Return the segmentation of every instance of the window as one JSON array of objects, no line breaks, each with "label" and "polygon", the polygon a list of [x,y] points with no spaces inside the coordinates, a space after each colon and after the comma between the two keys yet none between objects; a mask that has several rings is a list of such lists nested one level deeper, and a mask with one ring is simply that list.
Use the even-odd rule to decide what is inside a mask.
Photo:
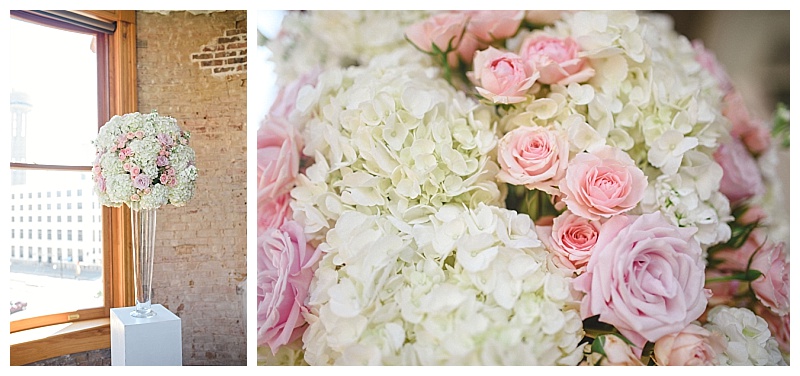
[{"label": "window", "polygon": [[[10,35],[25,35],[25,38],[10,38],[9,51],[0,58],[9,60],[12,103],[18,99],[16,108],[12,105],[12,135],[27,135],[27,155],[11,150],[11,190],[20,195],[27,193],[33,202],[26,202],[29,211],[50,203],[61,204],[60,192],[32,187],[34,181],[58,181],[61,186],[68,180],[75,183],[67,189],[75,192],[87,190],[87,200],[92,199],[91,174],[85,155],[95,153],[91,143],[99,127],[113,115],[136,111],[136,39],[134,11],[35,11],[11,10]],[[122,283],[133,274],[131,268],[124,260],[130,249],[130,240],[125,230],[130,225],[128,208],[110,208],[97,205],[94,212],[101,220],[92,225],[83,225],[87,229],[107,234],[95,247],[101,251],[86,261],[96,266],[101,294],[95,303],[69,307],[59,306],[52,301],[37,306],[47,308],[50,312],[35,312],[29,301],[28,310],[11,315],[11,337],[25,339],[11,342],[10,365],[21,365],[74,352],[108,348],[110,344],[108,321],[109,308],[133,305],[133,290]],[[40,269],[52,268],[55,258],[52,249],[63,244],[41,247],[42,240],[28,246],[30,259],[38,264]],[[44,338],[30,338],[27,329],[63,323],[72,321],[87,321],[78,331],[45,331]],[[35,228],[40,240],[43,231],[61,228],[42,223],[40,214],[37,222],[30,225],[29,238]],[[57,96],[66,109],[49,107],[43,97]],[[20,52],[28,46],[46,52],[44,57]],[[115,26],[110,31],[98,31],[89,25],[99,24]],[[62,37],[75,39],[78,47],[68,48],[68,43],[60,43]],[[80,67],[64,72],[68,61],[80,61]],[[58,150],[57,159],[36,148]],[[39,92],[34,88],[37,84],[46,86],[51,93]],[[61,115],[62,121],[46,121],[50,114]],[[24,75],[27,65],[36,70],[34,75]],[[69,13],[70,17],[53,17],[58,12]],[[76,142],[63,143],[70,135],[74,135]],[[63,121],[63,113],[70,113],[70,122]],[[90,57],[88,61],[77,58],[79,54]],[[68,298],[69,302],[78,302],[86,299]],[[93,21],[79,25],[81,18]],[[13,300],[15,292],[13,283],[10,289]],[[72,220],[67,207],[67,223]],[[64,266],[63,273],[75,269]],[[91,92],[82,94],[85,87]],[[40,137],[44,133],[49,133],[47,138]],[[48,35],[43,38],[37,37],[43,33]],[[14,61],[24,56],[23,62]],[[80,276],[88,274],[85,268]],[[59,147],[53,147],[57,139]]]},{"label": "window", "polygon": [[67,240],[70,241],[72,240],[72,230],[67,230]]}]

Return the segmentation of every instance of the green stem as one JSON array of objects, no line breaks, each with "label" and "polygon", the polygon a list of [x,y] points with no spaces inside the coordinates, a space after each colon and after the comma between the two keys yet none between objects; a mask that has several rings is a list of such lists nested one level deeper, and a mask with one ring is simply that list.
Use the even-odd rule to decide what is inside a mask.
[{"label": "green stem", "polygon": [[731,281],[735,280],[749,282],[755,280],[763,274],[760,271],[752,269],[745,272],[735,273],[731,275],[705,279],[706,284],[711,283]]}]

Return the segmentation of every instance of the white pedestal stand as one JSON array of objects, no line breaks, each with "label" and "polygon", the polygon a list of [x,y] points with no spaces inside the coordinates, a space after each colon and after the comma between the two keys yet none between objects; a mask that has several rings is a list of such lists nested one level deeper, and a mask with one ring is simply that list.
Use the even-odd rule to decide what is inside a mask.
[{"label": "white pedestal stand", "polygon": [[156,312],[156,316],[147,319],[131,318],[130,313],[136,307],[111,308],[111,350],[112,366],[133,366],[144,365],[167,366],[182,366],[182,342],[181,319],[159,304],[154,304],[150,307]]}]

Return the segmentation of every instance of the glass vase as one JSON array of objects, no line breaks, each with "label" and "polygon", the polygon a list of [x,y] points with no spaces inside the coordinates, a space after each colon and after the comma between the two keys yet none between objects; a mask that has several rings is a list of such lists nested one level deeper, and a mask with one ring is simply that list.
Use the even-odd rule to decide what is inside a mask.
[{"label": "glass vase", "polygon": [[132,244],[134,277],[135,299],[136,303],[135,310],[130,313],[132,317],[139,318],[149,318],[157,315],[151,308],[152,279],[156,228],[156,217],[157,209],[145,209],[135,210],[131,209],[131,216]]}]

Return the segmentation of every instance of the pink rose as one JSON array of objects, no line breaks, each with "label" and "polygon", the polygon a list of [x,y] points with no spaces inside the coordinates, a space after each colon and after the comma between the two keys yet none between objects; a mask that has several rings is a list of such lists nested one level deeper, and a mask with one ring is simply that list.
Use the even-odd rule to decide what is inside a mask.
[{"label": "pink rose", "polygon": [[784,243],[773,244],[767,241],[753,256],[750,269],[761,271],[762,275],[751,282],[751,286],[757,298],[766,306],[779,315],[785,315],[789,313],[789,304],[790,268]]},{"label": "pink rose", "polygon": [[659,212],[637,216],[619,215],[613,217],[603,224],[585,272],[572,281],[576,291],[585,293],[582,299],[580,311],[583,319],[599,314],[599,320],[612,325],[636,346],[639,356],[647,340],[653,342],[666,335],[678,332],[702,314],[707,306],[707,299],[704,287],[704,262],[700,245],[693,237],[694,229],[680,228],[668,222]]},{"label": "pink rose", "polygon": [[297,135],[293,126],[284,119],[267,117],[262,123],[257,134],[257,163],[258,197],[265,196],[265,199],[274,198],[289,191],[292,187],[299,171],[300,153],[302,146],[300,142],[301,138]]},{"label": "pink rose", "polygon": [[293,212],[290,206],[291,197],[289,191],[275,198],[270,198],[264,195],[258,197],[257,229],[259,234],[271,228],[278,228],[288,221],[292,219]]},{"label": "pink rose", "polygon": [[482,50],[488,47],[494,41],[508,38],[514,35],[518,30],[524,15],[524,11],[517,11],[470,10],[461,12],[469,17],[466,30],[458,46],[456,54],[448,56],[449,65],[457,68],[459,59],[471,66],[476,51]]},{"label": "pink rose", "polygon": [[546,227],[537,227],[536,230],[540,238],[557,257],[561,264],[573,270],[582,272],[589,260],[600,233],[600,223],[596,221],[592,221],[576,215],[568,211],[566,211],[553,220],[552,228]]},{"label": "pink rose", "polygon": [[720,89],[725,93],[727,93],[733,90],[733,85],[731,80],[723,66],[718,61],[713,53],[705,48],[701,40],[692,40],[692,46],[695,52],[695,60],[717,80]]},{"label": "pink rose", "polygon": [[498,158],[501,169],[497,176],[499,180],[515,185],[523,185],[529,189],[538,189],[555,196],[560,193],[556,187],[565,174],[569,158],[569,143],[564,133],[536,126],[531,127],[521,126],[504,135],[498,143]]},{"label": "pink rose", "polygon": [[647,183],[647,179],[643,172],[636,166],[628,154],[616,148],[609,146],[603,146],[595,151],[576,155],[568,165],[565,177],[559,182],[559,188],[563,195],[563,200],[570,211],[587,219],[596,220],[625,212],[635,207],[643,197]]},{"label": "pink rose", "polygon": [[721,338],[712,337],[712,333],[702,327],[695,324],[691,324],[679,332],[666,335],[655,342],[654,349],[654,356],[656,363],[660,366],[704,366],[719,365],[717,358],[717,354],[721,354],[726,348],[724,341],[720,341]]},{"label": "pink rose", "polygon": [[465,32],[455,52],[448,54],[448,64],[454,68],[459,68],[459,61],[465,62],[469,66],[471,66],[476,52],[487,48],[489,44],[480,41],[473,35],[468,32]]},{"label": "pink rose", "polygon": [[315,68],[314,70],[307,72],[294,81],[281,88],[269,111],[269,116],[273,118],[278,118],[289,119],[289,117],[296,107],[297,96],[301,88],[307,85],[316,85],[317,79],[321,72],[321,68]]},{"label": "pink rose", "polygon": [[520,50],[520,54],[523,60],[534,66],[541,73],[538,81],[547,84],[554,84],[567,85],[571,83],[580,83],[588,81],[595,73],[588,63],[587,59],[579,57],[580,48],[576,42],[571,38],[562,39],[554,38],[542,33],[535,33],[524,40]]},{"label": "pink rose", "polygon": [[320,254],[319,250],[315,250],[307,244],[302,227],[294,221],[289,221],[278,229],[267,230],[258,239],[257,276],[257,311],[258,345],[269,345],[274,355],[279,347],[293,341],[302,336],[306,322],[303,316],[308,310],[306,306],[308,291]]},{"label": "pink rose", "polygon": [[435,48],[442,52],[448,52],[454,50],[459,44],[466,27],[468,19],[467,15],[463,13],[441,13],[409,26],[406,30],[406,37],[419,49],[426,52],[434,52]]},{"label": "pink rose", "polygon": [[732,205],[750,198],[764,193],[765,189],[761,177],[761,173],[756,161],[743,145],[738,139],[732,139],[728,143],[720,145],[714,155],[714,160],[722,166],[723,174],[720,184],[720,190],[730,201]]},{"label": "pink rose", "polygon": [[626,342],[616,335],[609,334],[599,336],[594,340],[599,342],[604,354],[594,352],[588,355],[586,361],[580,365],[618,366],[645,366]]},{"label": "pink rose", "polygon": [[467,32],[475,36],[478,40],[489,44],[495,41],[510,38],[516,34],[525,15],[525,11],[519,10],[479,10],[475,11],[465,11],[469,17],[469,21],[467,27]]},{"label": "pink rose", "polygon": [[477,87],[477,91],[484,97],[495,103],[510,104],[522,102],[527,98],[526,93],[539,76],[539,73],[523,61],[521,57],[511,52],[503,52],[492,47],[475,54],[473,71],[468,74]]},{"label": "pink rose", "polygon": [[528,22],[537,25],[549,25],[560,19],[564,13],[571,13],[575,11],[555,10],[526,10],[525,20]]},{"label": "pink rose", "polygon": [[724,97],[723,106],[723,115],[732,122],[731,136],[740,139],[751,153],[756,155],[760,154],[768,149],[771,143],[771,138],[769,126],[764,122],[752,118],[741,95],[737,91],[733,91]]}]

